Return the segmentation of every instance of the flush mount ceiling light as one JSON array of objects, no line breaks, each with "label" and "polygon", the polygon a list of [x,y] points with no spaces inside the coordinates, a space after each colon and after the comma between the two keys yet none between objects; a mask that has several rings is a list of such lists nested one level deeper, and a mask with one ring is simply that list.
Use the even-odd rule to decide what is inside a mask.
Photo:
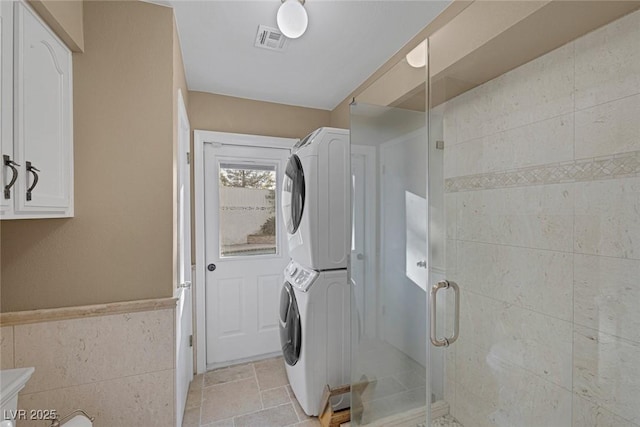
[{"label": "flush mount ceiling light", "polygon": [[304,0],[282,0],[282,4],[279,8],[277,14],[277,24],[279,29],[287,38],[294,39],[298,38],[303,35],[307,28],[308,22],[308,16],[304,6]]},{"label": "flush mount ceiling light", "polygon": [[411,51],[406,55],[406,59],[409,65],[415,68],[425,67],[426,63],[426,40],[417,46]]}]

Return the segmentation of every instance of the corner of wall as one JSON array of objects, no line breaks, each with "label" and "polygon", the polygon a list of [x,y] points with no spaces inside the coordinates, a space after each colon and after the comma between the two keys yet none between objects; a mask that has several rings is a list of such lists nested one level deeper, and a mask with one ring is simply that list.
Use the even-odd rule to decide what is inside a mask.
[{"label": "corner of wall", "polygon": [[330,115],[330,127],[349,129],[350,128],[349,109],[350,101],[347,99],[338,104],[331,112]]},{"label": "corner of wall", "polygon": [[73,52],[84,52],[84,46],[83,1],[38,0],[27,0],[30,5],[51,28]]},{"label": "corner of wall", "polygon": [[317,128],[331,125],[331,112],[327,110],[316,109],[241,98],[204,92],[190,91],[189,96],[188,114],[193,129],[217,131],[289,138],[302,138]]}]

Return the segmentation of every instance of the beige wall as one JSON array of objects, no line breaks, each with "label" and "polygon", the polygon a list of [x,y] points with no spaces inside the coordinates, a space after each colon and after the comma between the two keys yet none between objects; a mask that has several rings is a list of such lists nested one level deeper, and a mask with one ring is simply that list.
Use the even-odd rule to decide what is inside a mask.
[{"label": "beige wall", "polygon": [[29,3],[73,52],[84,52],[83,8],[83,0],[28,0]]},{"label": "beige wall", "polygon": [[74,145],[75,167],[75,217],[70,219],[6,221],[2,222],[2,283],[1,310],[5,312],[50,307],[57,307],[171,296],[173,281],[173,180],[172,169],[174,149],[173,110],[173,11],[169,8],[141,2],[85,2],[84,7],[85,53],[74,55]]},{"label": "beige wall", "polygon": [[189,92],[189,115],[192,129],[282,137],[301,138],[317,128],[330,125],[330,112],[326,110],[314,109],[245,99],[201,92]]}]

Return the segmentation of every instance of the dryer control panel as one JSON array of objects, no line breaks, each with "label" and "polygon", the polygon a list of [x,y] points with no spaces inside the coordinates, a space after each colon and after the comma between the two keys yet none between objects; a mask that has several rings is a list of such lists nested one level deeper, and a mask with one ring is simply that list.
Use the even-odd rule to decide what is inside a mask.
[{"label": "dryer control panel", "polygon": [[318,276],[319,274],[316,270],[310,269],[299,264],[293,260],[291,260],[285,269],[284,273],[286,281],[290,283],[295,288],[303,292],[307,292],[310,287]]}]

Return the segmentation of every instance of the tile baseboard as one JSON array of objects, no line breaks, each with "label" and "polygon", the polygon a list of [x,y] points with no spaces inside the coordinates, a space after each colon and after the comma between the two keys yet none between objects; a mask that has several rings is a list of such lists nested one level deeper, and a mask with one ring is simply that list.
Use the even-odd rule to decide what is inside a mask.
[{"label": "tile baseboard", "polygon": [[164,298],[117,302],[111,303],[59,308],[31,310],[16,312],[0,313],[0,326],[12,326],[61,320],[65,320],[108,315],[167,309],[176,308],[177,298],[172,297]]}]

